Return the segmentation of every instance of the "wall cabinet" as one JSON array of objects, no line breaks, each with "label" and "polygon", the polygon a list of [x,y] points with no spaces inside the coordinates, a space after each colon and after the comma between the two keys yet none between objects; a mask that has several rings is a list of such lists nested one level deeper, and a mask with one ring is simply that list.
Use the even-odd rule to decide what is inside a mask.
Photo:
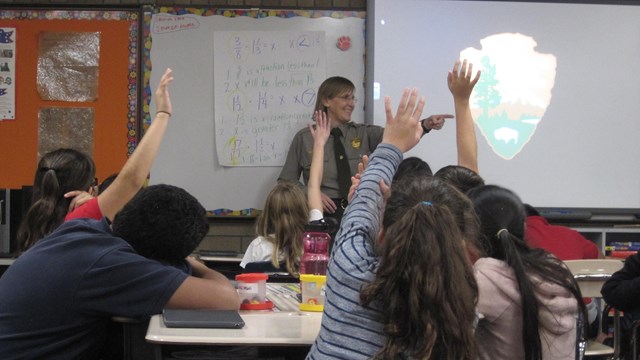
[{"label": "wall cabinet", "polygon": [[589,226],[572,226],[573,229],[577,231],[590,240],[596,243],[599,249],[605,254],[607,254],[606,247],[612,243],[618,243],[622,242],[629,243],[640,243],[640,227],[636,226],[605,226],[601,227]]}]

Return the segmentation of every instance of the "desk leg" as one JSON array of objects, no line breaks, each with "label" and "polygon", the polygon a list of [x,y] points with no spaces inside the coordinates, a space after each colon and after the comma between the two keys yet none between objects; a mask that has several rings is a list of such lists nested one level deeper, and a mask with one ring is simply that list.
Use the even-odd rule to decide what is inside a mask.
[{"label": "desk leg", "polygon": [[154,344],[154,358],[157,360],[163,360],[162,344]]}]

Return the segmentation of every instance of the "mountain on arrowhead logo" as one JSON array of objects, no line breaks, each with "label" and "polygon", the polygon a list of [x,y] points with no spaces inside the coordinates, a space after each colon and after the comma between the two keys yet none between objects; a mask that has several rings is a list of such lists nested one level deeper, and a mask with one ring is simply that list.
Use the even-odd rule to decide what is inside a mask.
[{"label": "mountain on arrowhead logo", "polygon": [[468,48],[460,52],[462,59],[466,59],[473,63],[475,68],[482,71],[481,77],[475,87],[471,97],[471,110],[476,123],[490,146],[497,155],[507,160],[511,159],[519,153],[533,136],[550,102],[556,74],[556,59],[554,55],[537,53],[534,49],[538,45],[533,38],[519,33],[501,33],[484,38],[480,42],[482,49]]}]

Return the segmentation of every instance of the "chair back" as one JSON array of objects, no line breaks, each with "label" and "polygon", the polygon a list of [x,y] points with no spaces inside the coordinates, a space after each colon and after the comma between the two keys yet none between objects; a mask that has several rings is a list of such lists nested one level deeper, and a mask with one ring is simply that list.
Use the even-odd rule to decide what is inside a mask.
[{"label": "chair back", "polygon": [[[584,259],[580,260],[565,260],[564,262],[573,275],[579,287],[583,297],[602,298],[601,289],[604,284],[614,273],[622,268],[624,264],[621,260],[611,259]],[[600,356],[611,355],[610,359],[618,359],[620,351],[620,315],[618,310],[614,308],[614,340],[613,347],[607,346],[599,342],[592,340],[587,340],[581,326],[585,320],[580,315],[578,318],[578,335],[576,345],[576,359],[580,360],[587,356]]]},{"label": "chair back", "polygon": [[577,282],[584,297],[602,297],[600,292],[604,282],[610,278],[612,274],[619,270],[623,267],[623,261],[614,259],[584,259],[582,260],[565,260],[564,262],[571,272]]},{"label": "chair back", "polygon": [[286,270],[281,270],[285,268],[280,266],[283,264],[281,264],[277,267],[273,265],[272,261],[260,261],[256,262],[250,262],[245,265],[244,272],[249,273],[254,273],[260,272],[269,273],[282,272],[286,272]]}]

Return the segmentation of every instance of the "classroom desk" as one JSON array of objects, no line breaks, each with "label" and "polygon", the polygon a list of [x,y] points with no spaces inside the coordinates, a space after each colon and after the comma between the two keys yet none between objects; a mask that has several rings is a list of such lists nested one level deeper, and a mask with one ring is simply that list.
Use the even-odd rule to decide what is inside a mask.
[{"label": "classroom desk", "polygon": [[242,261],[244,254],[237,254],[233,256],[215,255],[209,255],[195,254],[197,258],[204,262],[206,266],[215,270],[221,273],[231,280],[235,279],[235,276],[243,272],[243,270],[240,266],[240,262]]},{"label": "classroom desk", "polygon": [[0,258],[0,265],[5,266],[10,266],[15,260],[15,258]]},{"label": "classroom desk", "polygon": [[318,334],[321,322],[321,313],[270,312],[260,311],[241,311],[241,315],[246,325],[241,329],[209,329],[187,328],[168,328],[164,325],[161,315],[155,315],[151,318],[145,340],[157,344],[221,345],[252,345],[261,346],[266,345],[270,346],[281,345],[312,345]]},{"label": "classroom desk", "polygon": [[242,261],[244,254],[239,254],[235,256],[208,256],[198,255],[198,258],[204,262],[223,263],[238,263],[238,264]]},{"label": "classroom desk", "polygon": [[162,345],[195,345],[256,346],[311,346],[320,330],[322,316],[322,312],[304,312],[298,310],[299,300],[295,297],[295,293],[289,290],[298,285],[267,283],[267,297],[277,306],[272,310],[250,311],[241,309],[240,313],[246,325],[241,329],[213,329],[191,328],[167,328],[164,324],[161,315],[155,315],[151,318],[145,339],[148,342],[156,345],[156,359],[162,359]]},{"label": "classroom desk", "polygon": [[15,260],[15,258],[0,258],[0,278],[8,268]]}]

